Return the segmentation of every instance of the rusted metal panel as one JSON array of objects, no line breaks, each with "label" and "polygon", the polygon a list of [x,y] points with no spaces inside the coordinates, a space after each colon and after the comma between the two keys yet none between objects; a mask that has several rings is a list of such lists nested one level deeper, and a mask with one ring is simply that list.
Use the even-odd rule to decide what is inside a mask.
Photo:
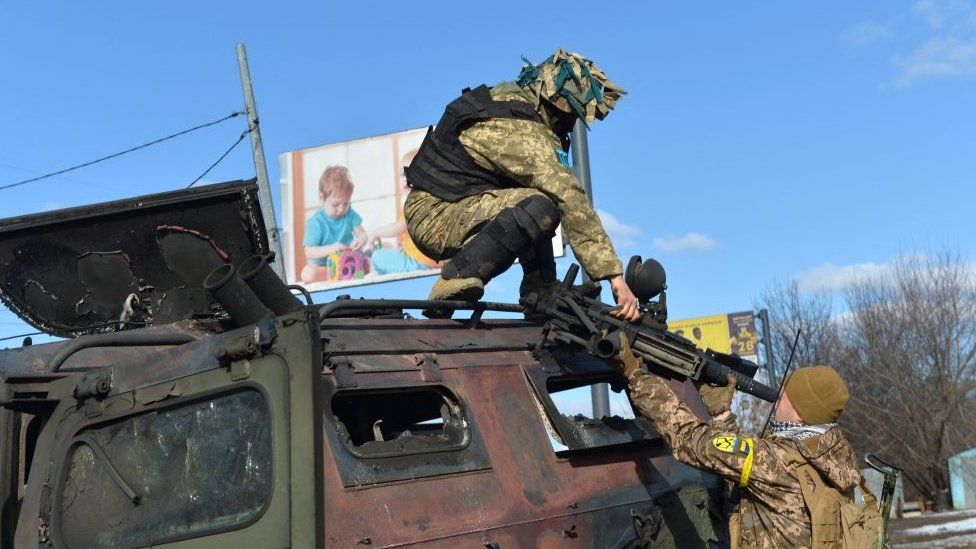
[{"label": "rusted metal panel", "polygon": [[[521,354],[522,360],[502,364],[489,352],[476,351],[477,342],[524,341],[538,334],[538,329],[524,328],[479,338],[480,330],[466,330],[475,343],[467,353],[438,355],[445,377],[470,409],[480,436],[485,440],[491,468],[352,488],[344,486],[340,469],[349,458],[347,449],[328,437],[324,450],[324,510],[326,543],[330,546],[367,545],[381,547],[420,545],[427,547],[483,546],[514,547],[612,547],[633,538],[632,512],[649,513],[655,508],[654,498],[686,485],[717,486],[717,479],[675,462],[666,448],[658,444],[635,448],[615,448],[561,459],[554,451],[521,366],[535,362],[528,353]],[[358,371],[357,389],[384,388],[423,383],[421,369],[410,372]],[[495,364],[479,368],[462,363],[479,355],[482,362]],[[404,343],[396,340],[390,346]]]},{"label": "rusted metal panel", "polygon": [[419,321],[407,319],[370,320],[356,319],[324,319],[321,329],[326,352],[337,355],[407,354],[433,352],[440,354],[479,351],[529,350],[538,342],[540,329],[527,329],[525,321],[511,320],[480,321],[480,324],[490,329],[473,329],[463,332],[457,330],[468,327],[467,321],[451,320],[427,320]]},{"label": "rusted metal panel", "polygon": [[[71,356],[65,363],[62,370],[66,372],[81,369],[100,368],[130,364],[146,364],[149,357],[160,349],[152,347],[114,347],[104,348],[85,349]],[[49,343],[4,349],[0,349],[0,372],[11,375],[17,374],[46,373],[48,363],[68,341],[57,341]],[[207,328],[197,322],[184,322],[139,329],[144,333],[169,334],[187,334],[199,339],[203,339],[215,334],[212,328]]]},{"label": "rusted metal panel", "polygon": [[[405,387],[449,390],[462,404],[471,433],[470,452],[435,460],[422,453],[411,456],[406,468],[381,459],[361,460],[339,439],[329,398],[311,405],[322,438],[315,446],[323,455],[294,456],[320,464],[317,473],[279,481],[320,486],[323,502],[315,507],[325,546],[524,547],[617,547],[633,542],[639,533],[634,518],[660,516],[669,528],[689,521],[682,513],[661,513],[661,498],[690,486],[718,488],[718,479],[675,462],[665,446],[652,440],[635,446],[617,446],[560,455],[553,450],[538,401],[526,376],[526,369],[541,369],[540,354],[528,349],[538,343],[539,327],[518,321],[484,320],[474,330],[464,321],[434,321],[399,319],[325,319],[323,325],[320,376],[326,398],[340,391],[386,391]],[[83,382],[83,374],[112,366],[111,395],[132,392],[141,405],[179,396],[185,389],[179,380],[200,372],[223,367],[218,349],[234,347],[242,338],[253,337],[253,327],[217,333],[193,322],[145,329],[147,332],[191,333],[198,340],[174,347],[87,349],[70,358],[59,373],[75,377],[74,387]],[[20,378],[22,393],[44,394],[44,367],[65,343],[57,343],[0,351],[0,370],[30,373]],[[547,347],[559,363],[580,370],[606,371],[606,364],[588,355]],[[707,415],[692,383],[671,381],[672,386],[701,418]],[[296,353],[297,347],[312,344],[292,339],[275,351],[290,369],[289,356],[300,356],[307,365],[310,352]],[[70,399],[70,392],[45,398]]]}]

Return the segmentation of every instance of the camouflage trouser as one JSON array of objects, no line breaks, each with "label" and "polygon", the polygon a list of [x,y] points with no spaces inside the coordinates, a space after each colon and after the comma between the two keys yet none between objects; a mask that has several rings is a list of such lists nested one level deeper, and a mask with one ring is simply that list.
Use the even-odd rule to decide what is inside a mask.
[{"label": "camouflage trouser", "polygon": [[512,188],[492,190],[454,202],[448,202],[423,191],[414,190],[409,194],[404,206],[404,215],[410,237],[424,255],[436,260],[444,260],[449,259],[458,253],[465,242],[475,235],[489,221],[496,217],[501,211],[514,206],[523,200],[532,196],[546,196],[541,191],[527,188]]}]

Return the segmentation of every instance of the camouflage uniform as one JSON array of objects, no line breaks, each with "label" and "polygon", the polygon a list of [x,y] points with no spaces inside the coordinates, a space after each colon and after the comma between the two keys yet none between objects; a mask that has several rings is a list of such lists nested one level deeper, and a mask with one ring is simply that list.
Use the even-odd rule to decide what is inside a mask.
[{"label": "camouflage uniform", "polygon": [[[479,166],[517,181],[524,188],[501,188],[452,202],[441,199],[421,190],[415,190],[410,193],[404,207],[406,223],[410,236],[423,253],[435,259],[447,259],[454,256],[465,242],[498,213],[535,194],[543,194],[554,202],[560,213],[564,233],[581,265],[593,279],[603,279],[622,273],[622,266],[603,227],[580,184],[559,158],[562,146],[558,137],[547,125],[527,120],[505,119],[490,119],[476,123],[461,133],[460,140],[468,153]],[[492,99],[499,101],[522,101],[533,103],[532,95],[513,82],[506,82],[491,88]]]},{"label": "camouflage uniform", "polygon": [[822,435],[800,440],[773,436],[753,442],[744,435],[717,424],[704,422],[694,415],[675,395],[661,378],[637,369],[629,379],[629,395],[638,411],[651,422],[672,448],[675,458],[694,467],[717,474],[740,486],[741,500],[739,509],[730,522],[733,547],[811,547],[811,520],[801,492],[797,467],[809,463],[818,471],[823,478],[847,497],[853,497],[853,491],[860,479],[852,449],[839,428],[833,427]]}]

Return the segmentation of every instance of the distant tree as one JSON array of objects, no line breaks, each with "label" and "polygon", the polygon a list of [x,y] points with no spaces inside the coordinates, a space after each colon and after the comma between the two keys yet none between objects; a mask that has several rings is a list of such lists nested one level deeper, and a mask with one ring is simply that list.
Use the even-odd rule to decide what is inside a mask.
[{"label": "distant tree", "polygon": [[973,415],[976,392],[976,277],[970,264],[946,253],[935,258],[915,257],[897,261],[887,280],[865,280],[853,286],[847,293],[849,314],[845,319],[849,354],[843,369],[853,397],[841,421],[860,450],[876,452],[904,467],[906,480],[924,495],[931,496],[948,487],[946,460],[950,455],[976,445],[976,419]]}]

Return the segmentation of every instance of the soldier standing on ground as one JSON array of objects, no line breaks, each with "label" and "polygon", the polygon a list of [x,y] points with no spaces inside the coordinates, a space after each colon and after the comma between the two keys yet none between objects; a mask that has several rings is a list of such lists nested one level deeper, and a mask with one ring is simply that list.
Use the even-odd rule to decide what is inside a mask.
[{"label": "soldier standing on ground", "polygon": [[[551,241],[560,222],[578,261],[593,280],[608,280],[618,305],[614,315],[632,321],[639,317],[637,299],[623,280],[621,262],[578,180],[571,174],[568,161],[569,135],[578,118],[588,123],[604,119],[623,93],[591,60],[559,50],[540,65],[525,64],[517,81],[468,90],[448,105],[436,128],[428,133],[416,158],[405,171],[412,189],[403,210],[410,237],[424,254],[436,260],[447,260],[428,297],[433,300],[480,300],[486,283],[519,260],[524,273],[519,293],[523,297],[556,282],[555,264]],[[426,311],[428,317],[440,311]]]},{"label": "soldier standing on ground", "polygon": [[731,376],[727,387],[702,387],[702,396],[713,418],[711,422],[702,421],[679,400],[663,378],[646,373],[624,340],[618,366],[628,380],[630,398],[638,412],[649,420],[669,444],[676,459],[694,467],[722,476],[739,487],[741,496],[739,508],[729,521],[732,547],[837,547],[852,534],[841,525],[839,513],[832,513],[841,502],[853,502],[854,489],[861,480],[853,450],[836,422],[849,398],[843,379],[830,367],[818,366],[802,368],[790,375],[777,402],[769,436],[755,440],[737,430],[730,405],[736,387]]}]

